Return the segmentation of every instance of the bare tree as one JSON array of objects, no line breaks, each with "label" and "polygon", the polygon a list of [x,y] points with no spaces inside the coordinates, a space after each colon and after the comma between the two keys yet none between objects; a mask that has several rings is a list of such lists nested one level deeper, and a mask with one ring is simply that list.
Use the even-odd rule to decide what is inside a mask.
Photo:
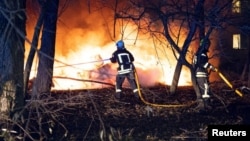
[{"label": "bare tree", "polygon": [[[35,30],[32,42],[30,53],[27,62],[25,70],[25,90],[27,90],[27,85],[30,71],[35,53],[38,52],[39,59],[38,72],[36,78],[32,87],[31,100],[26,104],[27,116],[25,123],[25,127],[23,128],[24,134],[24,139],[28,139],[35,140],[37,137],[40,140],[48,139],[51,134],[49,130],[51,130],[51,122],[53,125],[55,121],[59,125],[64,126],[59,122],[57,121],[56,116],[59,116],[57,112],[51,113],[51,112],[47,105],[47,101],[51,101],[55,99],[49,95],[51,89],[53,73],[53,69],[55,49],[56,30],[58,14],[59,0],[47,0],[43,1],[40,1],[41,11],[36,25],[37,29]],[[42,35],[41,46],[39,50],[37,50],[38,40],[40,33],[41,28],[42,30]],[[65,107],[60,107],[60,110],[56,109],[59,111]],[[31,129],[34,133],[29,133]],[[47,97],[41,97],[45,95]]]},{"label": "bare tree", "polygon": [[43,93],[50,93],[51,85],[52,87],[53,68],[55,51],[56,28],[57,23],[58,9],[59,2],[58,0],[52,1],[47,0],[45,3],[46,7],[47,7],[45,12],[44,15],[43,29],[41,46],[39,54],[39,63],[37,76],[34,85],[32,89],[32,96],[36,96]]},{"label": "bare tree", "polygon": [[23,81],[24,52],[24,44],[26,32],[25,29],[26,18],[25,9],[25,0],[21,0],[17,1],[13,0],[2,0],[0,3],[0,58],[1,56],[0,63],[0,108],[1,118],[6,116],[7,118],[11,118],[15,121],[20,118],[19,112],[21,111],[24,105]]},{"label": "bare tree", "polygon": [[40,35],[41,30],[43,25],[45,10],[46,12],[46,6],[47,6],[46,4],[41,2],[40,5],[41,12],[40,12],[37,22],[35,26],[35,29],[32,41],[31,46],[28,57],[26,63],[24,73],[24,92],[26,95],[28,87],[28,82],[30,77],[30,73],[32,66],[34,58],[36,52],[38,47],[38,43]]},{"label": "bare tree", "polygon": [[[231,9],[232,4],[232,0],[190,0],[173,0],[169,1],[165,0],[143,0],[139,1],[133,0],[127,1],[127,3],[123,1],[117,4],[115,10],[116,14],[115,15],[116,20],[129,21],[135,23],[138,27],[138,32],[145,31],[150,32],[153,38],[155,38],[161,42],[165,43],[166,42],[168,43],[166,47],[170,46],[173,50],[173,54],[176,56],[177,64],[175,68],[174,74],[171,85],[170,89],[170,93],[174,94],[178,85],[179,78],[182,70],[182,67],[185,66],[189,68],[191,73],[191,77],[193,84],[197,97],[200,97],[200,93],[197,87],[195,79],[194,72],[192,65],[192,58],[194,54],[198,49],[199,42],[201,38],[214,38],[216,31],[222,32],[232,20]],[[196,45],[197,49],[189,45],[191,44]],[[164,37],[165,41],[160,37]],[[216,56],[214,54],[210,56]]]}]

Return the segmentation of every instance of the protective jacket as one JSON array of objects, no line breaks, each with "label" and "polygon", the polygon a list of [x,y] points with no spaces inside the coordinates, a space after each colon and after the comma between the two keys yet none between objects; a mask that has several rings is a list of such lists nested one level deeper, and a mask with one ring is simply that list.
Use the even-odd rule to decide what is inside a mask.
[{"label": "protective jacket", "polygon": [[113,53],[111,58],[110,59],[112,63],[116,63],[117,62],[119,66],[118,66],[117,70],[118,68],[118,74],[123,74],[128,73],[134,70],[134,66],[133,64],[134,58],[132,54],[127,50],[124,48],[122,49],[118,49]]}]

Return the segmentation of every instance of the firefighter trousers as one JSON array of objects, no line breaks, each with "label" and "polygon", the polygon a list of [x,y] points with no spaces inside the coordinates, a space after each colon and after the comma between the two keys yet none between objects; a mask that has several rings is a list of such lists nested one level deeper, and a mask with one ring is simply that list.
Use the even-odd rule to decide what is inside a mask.
[{"label": "firefighter trousers", "polygon": [[122,92],[122,86],[126,78],[127,78],[128,82],[129,82],[130,86],[132,89],[135,96],[136,97],[138,98],[138,89],[135,79],[135,75],[133,71],[131,71],[131,72],[123,74],[117,74],[116,79],[116,94],[117,98],[120,98],[120,96]]}]

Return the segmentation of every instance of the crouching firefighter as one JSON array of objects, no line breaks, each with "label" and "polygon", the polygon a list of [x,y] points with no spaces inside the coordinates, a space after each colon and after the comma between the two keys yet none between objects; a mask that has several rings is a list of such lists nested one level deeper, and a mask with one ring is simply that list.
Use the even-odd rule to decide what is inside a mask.
[{"label": "crouching firefighter", "polygon": [[139,101],[139,96],[138,89],[135,78],[135,68],[133,64],[134,58],[132,54],[125,48],[124,44],[125,43],[121,40],[116,43],[117,50],[114,52],[113,53],[111,58],[110,59],[111,62],[114,63],[118,63],[117,73],[116,78],[116,85],[115,90],[116,92],[114,96],[115,96],[115,99],[120,100],[122,96],[122,86],[125,79],[126,77],[130,85],[133,90],[133,93],[136,101]]},{"label": "crouching firefighter", "polygon": [[211,44],[209,39],[203,39],[200,41],[200,45],[198,50],[193,60],[193,64],[195,72],[196,81],[199,88],[200,94],[197,95],[197,100],[198,104],[196,108],[200,110],[212,109],[209,103],[210,99],[210,93],[211,95],[209,88],[209,74],[211,70],[214,71],[215,69],[208,61],[209,59],[207,55],[208,50],[210,45]]}]

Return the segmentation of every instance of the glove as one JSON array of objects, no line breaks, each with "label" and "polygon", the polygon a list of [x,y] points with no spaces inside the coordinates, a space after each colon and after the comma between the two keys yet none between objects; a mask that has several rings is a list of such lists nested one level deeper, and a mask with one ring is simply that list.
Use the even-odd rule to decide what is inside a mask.
[{"label": "glove", "polygon": [[116,61],[112,56],[109,60],[113,63],[116,63]]},{"label": "glove", "polygon": [[211,65],[210,64],[209,69],[215,72],[215,67]]}]

